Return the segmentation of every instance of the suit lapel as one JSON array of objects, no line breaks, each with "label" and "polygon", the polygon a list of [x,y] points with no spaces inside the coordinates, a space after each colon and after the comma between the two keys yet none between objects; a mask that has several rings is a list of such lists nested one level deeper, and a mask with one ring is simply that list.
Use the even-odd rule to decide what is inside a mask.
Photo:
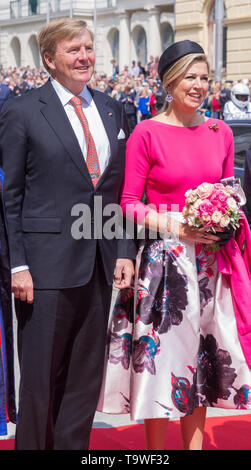
[{"label": "suit lapel", "polygon": [[84,177],[93,189],[92,181],[81,150],[75,134],[61,103],[49,80],[41,89],[40,100],[45,105],[41,108],[41,112],[49,124],[53,129],[58,138],[62,143],[68,154]]}]

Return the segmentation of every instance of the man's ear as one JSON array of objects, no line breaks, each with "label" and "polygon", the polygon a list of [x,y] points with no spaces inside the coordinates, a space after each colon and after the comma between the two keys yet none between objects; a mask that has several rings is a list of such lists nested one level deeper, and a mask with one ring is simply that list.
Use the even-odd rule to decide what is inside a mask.
[{"label": "man's ear", "polygon": [[45,53],[44,55],[44,59],[47,65],[52,72],[55,70],[54,60],[53,56],[49,55],[51,54]]}]

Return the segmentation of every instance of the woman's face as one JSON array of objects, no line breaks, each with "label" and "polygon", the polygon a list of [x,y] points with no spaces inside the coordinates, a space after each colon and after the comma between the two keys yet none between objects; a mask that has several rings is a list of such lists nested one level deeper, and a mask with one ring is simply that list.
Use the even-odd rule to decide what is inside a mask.
[{"label": "woman's face", "polygon": [[182,109],[187,110],[195,110],[203,103],[208,91],[208,67],[206,62],[200,62],[194,62],[189,66],[184,74],[180,77],[175,80],[169,85],[168,90],[172,94],[173,98],[172,105],[173,107],[177,106]]}]

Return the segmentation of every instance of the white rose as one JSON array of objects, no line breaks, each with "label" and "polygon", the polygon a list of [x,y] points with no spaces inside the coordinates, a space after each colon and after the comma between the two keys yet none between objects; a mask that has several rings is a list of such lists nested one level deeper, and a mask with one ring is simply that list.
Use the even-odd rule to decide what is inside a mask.
[{"label": "white rose", "polygon": [[237,208],[237,204],[234,198],[231,197],[227,199],[228,208],[233,211],[235,211]]},{"label": "white rose", "polygon": [[194,209],[198,209],[200,205],[203,201],[201,199],[197,199],[194,203]]},{"label": "white rose", "polygon": [[235,190],[229,185],[228,184],[225,188],[226,192],[229,194],[235,194]]},{"label": "white rose", "polygon": [[195,210],[193,205],[191,205],[188,209],[188,214],[190,215],[194,215],[194,210]]},{"label": "white rose", "polygon": [[211,216],[209,215],[205,215],[207,216],[202,216],[202,218],[203,222],[207,223],[211,222]]},{"label": "white rose", "polygon": [[192,202],[194,202],[198,199],[198,195],[197,195],[196,191],[192,190],[191,195],[190,193],[190,198]]},{"label": "white rose", "polygon": [[189,190],[185,192],[185,196],[186,198],[190,197],[190,196],[192,193],[192,189],[189,189]]},{"label": "white rose", "polygon": [[219,223],[221,219],[222,215],[220,211],[214,211],[212,215],[212,221],[215,223]]},{"label": "white rose", "polygon": [[230,221],[230,217],[226,215],[225,215],[221,218],[220,222],[220,226],[223,228],[227,227],[229,225]]}]

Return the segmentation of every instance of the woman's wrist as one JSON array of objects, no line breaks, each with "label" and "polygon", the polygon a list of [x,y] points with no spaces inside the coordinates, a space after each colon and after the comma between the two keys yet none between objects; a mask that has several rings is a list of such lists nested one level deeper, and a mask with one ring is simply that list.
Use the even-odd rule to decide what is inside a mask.
[{"label": "woman's wrist", "polygon": [[170,231],[170,221],[169,217],[167,213],[159,213],[155,210],[151,209],[148,213],[145,218],[144,223],[145,221],[145,227],[149,229],[162,234],[166,233]]}]

